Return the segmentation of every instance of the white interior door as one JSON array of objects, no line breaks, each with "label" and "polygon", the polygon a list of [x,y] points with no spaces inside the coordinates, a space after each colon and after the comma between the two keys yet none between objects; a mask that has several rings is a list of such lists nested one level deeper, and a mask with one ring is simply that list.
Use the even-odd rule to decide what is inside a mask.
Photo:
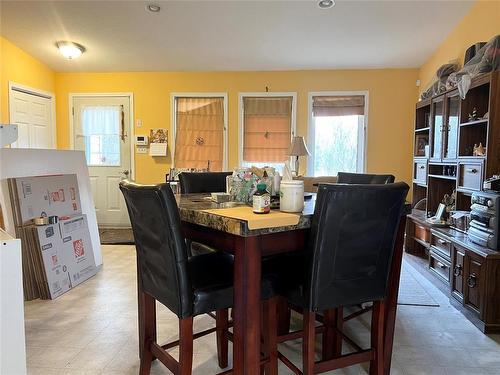
[{"label": "white interior door", "polygon": [[130,175],[131,164],[130,143],[130,98],[124,97],[98,96],[100,97],[77,97],[73,99],[74,148],[85,152],[96,211],[97,221],[100,227],[126,227],[130,226],[129,218],[123,197],[119,189],[119,182]]},{"label": "white interior door", "polygon": [[52,102],[53,98],[11,89],[9,97],[9,101],[10,123],[18,125],[18,140],[13,143],[12,147],[19,148],[37,148],[46,149],[55,148],[52,113]]}]

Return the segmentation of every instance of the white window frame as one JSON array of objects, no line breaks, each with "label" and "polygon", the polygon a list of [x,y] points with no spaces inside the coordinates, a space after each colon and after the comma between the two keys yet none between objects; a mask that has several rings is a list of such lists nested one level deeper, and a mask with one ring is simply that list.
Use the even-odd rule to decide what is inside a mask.
[{"label": "white window frame", "polygon": [[[243,99],[246,97],[292,97],[291,129],[291,135],[290,144],[296,133],[296,123],[297,101],[297,92],[239,92],[239,122],[238,127],[239,131],[238,144],[238,165],[241,167],[244,161],[243,159],[244,131],[244,108]],[[251,163],[253,161],[247,161]]]},{"label": "white window frame", "polygon": [[228,96],[227,92],[173,92],[171,95],[171,125],[173,136],[171,149],[172,151],[171,157],[172,161],[172,168],[175,168],[175,157],[176,135],[176,129],[177,119],[176,113],[177,111],[176,98],[187,98],[191,97],[196,98],[207,98],[211,97],[218,98],[223,98],[223,115],[224,119],[223,136],[223,156],[222,171],[228,171]]},{"label": "white window frame", "polygon": [[364,96],[364,107],[363,126],[359,126],[358,139],[363,141],[358,143],[358,155],[362,155],[357,161],[357,168],[356,172],[361,173],[366,173],[366,171],[368,128],[369,96],[369,91],[318,91],[316,92],[308,92],[308,148],[311,154],[308,158],[306,175],[312,177],[314,176],[314,162],[315,140],[315,123],[313,113],[313,97],[322,96]]}]

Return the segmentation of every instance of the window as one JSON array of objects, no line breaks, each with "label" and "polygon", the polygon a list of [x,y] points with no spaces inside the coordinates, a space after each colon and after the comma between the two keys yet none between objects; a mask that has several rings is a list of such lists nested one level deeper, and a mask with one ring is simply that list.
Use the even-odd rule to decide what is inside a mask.
[{"label": "window", "polygon": [[295,129],[295,113],[296,93],[253,93],[251,94],[240,94],[240,161],[242,166],[246,167],[254,165],[259,167],[270,166],[281,169],[284,162],[289,159],[288,152]]},{"label": "window", "polygon": [[119,106],[85,106],[82,112],[82,127],[85,146],[85,152],[87,165],[92,166],[121,166],[120,155],[120,125],[123,120],[123,108]]},{"label": "window", "polygon": [[310,95],[310,121],[309,136],[311,157],[309,158],[308,175],[313,176],[332,176],[337,175],[339,171],[346,172],[364,172],[365,134],[366,120],[365,113],[367,93],[348,95],[338,93],[319,93]]},{"label": "window", "polygon": [[176,168],[185,168],[199,170],[221,171],[227,169],[226,152],[227,148],[226,123],[227,114],[225,94],[210,95],[204,94],[192,94],[187,96],[173,95],[173,110],[175,131],[174,164]]}]

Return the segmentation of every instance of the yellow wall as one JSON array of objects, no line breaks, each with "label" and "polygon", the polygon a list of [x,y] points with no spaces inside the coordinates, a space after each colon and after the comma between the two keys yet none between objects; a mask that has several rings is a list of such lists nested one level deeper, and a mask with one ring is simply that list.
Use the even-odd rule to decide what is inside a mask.
[{"label": "yellow wall", "polygon": [[9,123],[8,98],[8,85],[10,81],[37,89],[54,93],[55,91],[55,72],[47,66],[22,50],[4,38],[0,36],[0,121],[3,123]]},{"label": "yellow wall", "polygon": [[[69,148],[69,122],[68,99],[69,93],[99,92],[132,92],[134,96],[134,114],[136,119],[142,119],[143,124],[142,128],[136,128],[136,134],[148,134],[150,128],[165,127],[169,129],[169,142],[172,134],[170,96],[172,92],[228,92],[229,126],[229,169],[238,165],[238,92],[264,91],[267,85],[271,91],[294,91],[298,93],[297,112],[297,131],[299,135],[307,136],[307,96],[309,91],[332,90],[346,91],[369,90],[369,118],[368,122],[367,167],[368,172],[389,172],[406,181],[411,182],[412,148],[412,133],[416,90],[415,83],[418,73],[418,69],[407,69],[391,70],[288,71],[284,72],[140,72],[118,73],[57,73],[56,81],[58,144],[59,148]],[[164,181],[164,177],[170,166],[170,158],[154,158],[141,154],[136,154],[136,180],[147,183]]]},{"label": "yellow wall", "polygon": [[478,1],[460,22],[441,45],[420,69],[419,78],[421,81],[421,91],[425,90],[433,80],[438,67],[453,60],[458,59],[462,66],[466,49],[473,44],[480,41],[487,41],[497,34],[500,34],[500,1]]}]

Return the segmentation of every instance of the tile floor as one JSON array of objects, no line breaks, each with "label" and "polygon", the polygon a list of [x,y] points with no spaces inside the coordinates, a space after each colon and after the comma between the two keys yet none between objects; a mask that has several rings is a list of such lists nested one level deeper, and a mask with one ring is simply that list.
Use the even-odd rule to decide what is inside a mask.
[{"label": "tile floor", "polygon": [[[103,245],[104,266],[97,276],[54,301],[33,301],[25,304],[28,371],[29,375],[42,374],[66,374],[70,375],[99,374],[138,374],[135,262],[134,246]],[[416,279],[441,306],[434,307],[399,306],[398,311],[393,359],[392,374],[415,375],[487,375],[500,374],[500,335],[484,335],[449,304],[447,298],[422,276],[415,272]],[[214,333],[196,341],[194,347],[194,374],[206,375],[218,373]],[[175,316],[162,307],[158,307],[158,338],[170,341],[177,336],[177,321]],[[348,323],[350,334],[361,342],[369,342],[368,322],[366,318]],[[279,349],[292,359],[296,364],[300,363],[300,341],[282,345]],[[331,374],[367,374],[367,366],[353,366],[346,369],[336,371]],[[195,330],[207,328],[213,324],[212,318],[204,316],[195,319]],[[161,364],[155,361],[152,368],[152,374],[170,374]],[[291,374],[287,368],[281,365],[279,374]]]}]

